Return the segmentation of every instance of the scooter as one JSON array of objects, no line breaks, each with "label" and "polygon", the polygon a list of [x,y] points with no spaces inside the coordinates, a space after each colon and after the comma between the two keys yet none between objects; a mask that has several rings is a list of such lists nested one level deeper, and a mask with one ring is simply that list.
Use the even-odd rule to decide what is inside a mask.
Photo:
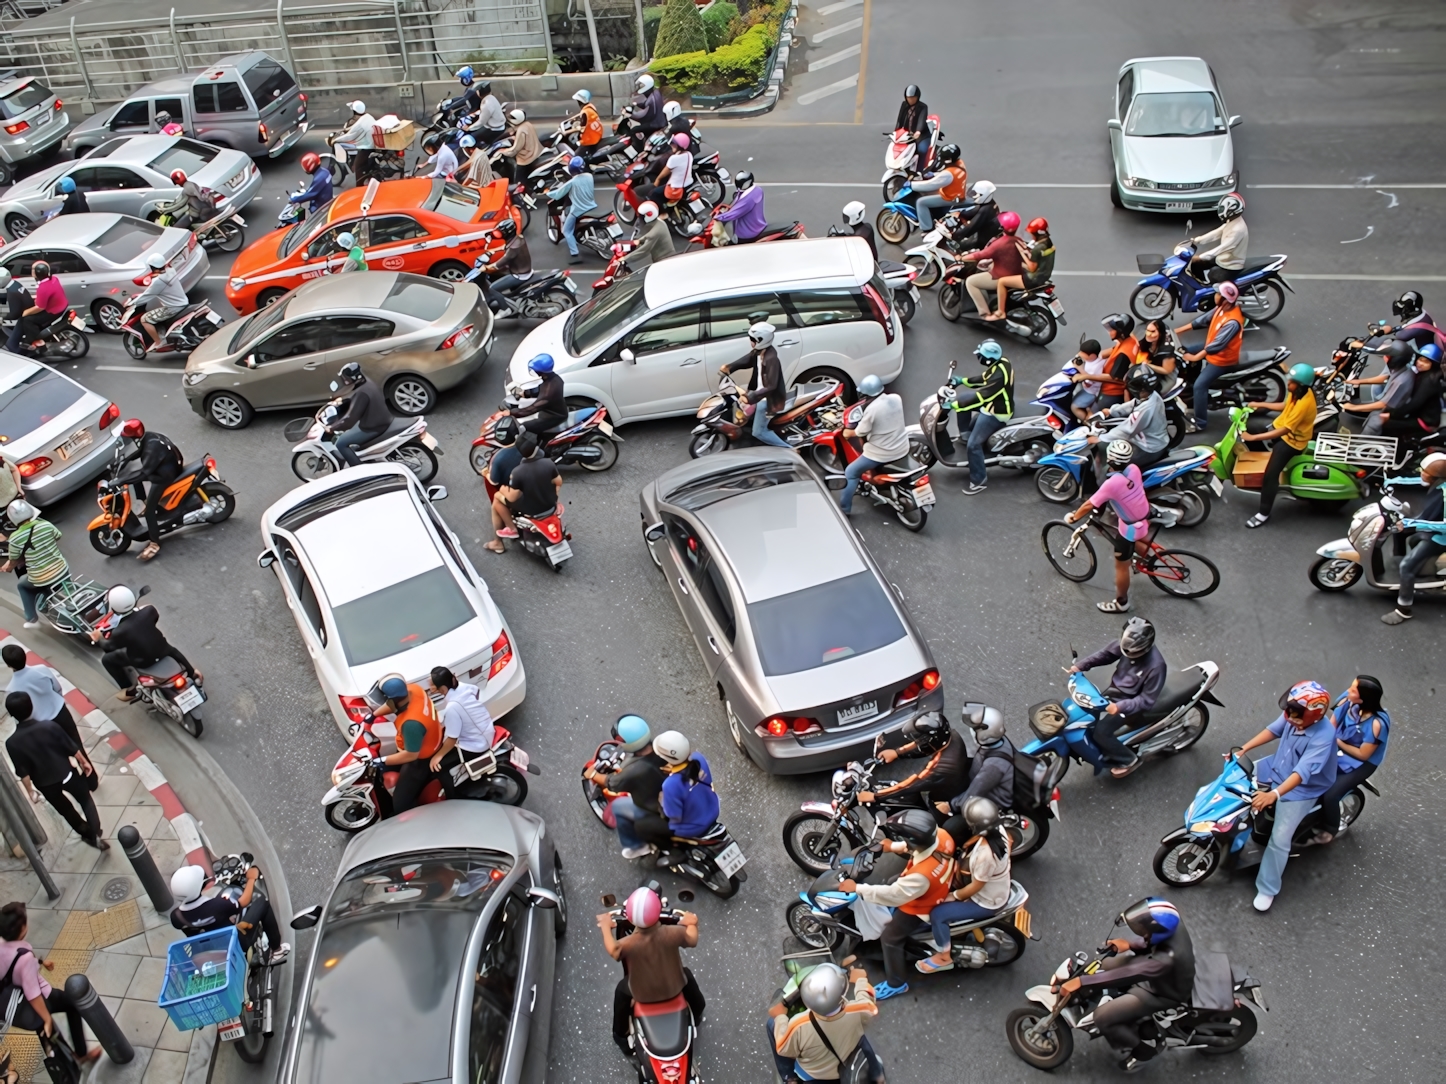
[{"label": "scooter", "polygon": [[[1396,463],[1398,438],[1335,432],[1319,432],[1305,450],[1291,457],[1281,474],[1280,494],[1295,499],[1311,501],[1323,507],[1338,508],[1353,500],[1369,498],[1377,479]],[[1219,480],[1230,480],[1241,490],[1259,490],[1262,486],[1270,452],[1248,450],[1239,438],[1246,428],[1251,411],[1244,406],[1231,409],[1230,424],[1216,447],[1211,469]]]},{"label": "scooter", "polygon": [[[890,509],[900,524],[912,532],[921,532],[936,501],[926,466],[906,454],[902,459],[864,471],[860,477],[855,495]],[[857,438],[844,438],[843,431],[857,426],[867,404],[855,403],[845,409],[843,418],[837,428],[815,435],[812,440],[814,459],[826,473],[825,484],[831,491],[840,491],[846,487],[848,478],[840,471],[862,455],[862,442]]]},{"label": "scooter", "polygon": [[[692,431],[688,447],[689,457],[696,458],[727,450],[733,442],[750,435],[756,404],[749,403],[730,375],[724,372],[719,378],[718,393],[705,399],[696,412],[698,423]],[[786,409],[770,418],[768,428],[796,448],[810,444],[815,436],[837,428],[842,419],[844,386],[841,382],[832,381],[819,385],[809,385],[812,390],[793,388]],[[623,350],[623,362],[631,362],[630,351]]]},{"label": "scooter", "polygon": [[[38,358],[49,358],[75,361],[87,355],[90,347],[89,337],[90,327],[74,309],[69,309],[39,332],[35,338],[18,346],[19,352]],[[18,322],[5,318],[0,326],[7,335]]]},{"label": "scooter", "polygon": [[916,203],[921,196],[906,182],[901,184],[895,196],[885,202],[876,215],[875,228],[879,237],[889,243],[901,245],[907,240],[909,234],[920,227]]},{"label": "scooter", "polygon": [[[561,428],[544,434],[543,454],[559,467],[576,464],[586,471],[600,472],[610,469],[617,461],[619,453],[617,445],[623,441],[608,421],[606,408],[598,406],[570,411]],[[483,422],[478,435],[472,442],[469,462],[475,472],[485,480],[489,502],[496,493],[489,476],[491,460],[502,445],[496,436],[497,425],[506,416],[500,409]]]},{"label": "scooter", "polygon": [[[1223,706],[1211,691],[1220,676],[1219,666],[1207,659],[1169,677],[1151,709],[1143,715],[1139,727],[1120,736],[1121,742],[1143,758],[1175,755],[1193,746],[1204,735],[1209,723],[1208,704]],[[1105,715],[1109,702],[1083,672],[1068,675],[1068,696],[1062,701],[1045,701],[1028,708],[1028,723],[1036,738],[1020,751],[1040,759],[1055,758],[1067,763],[1057,774],[1062,780],[1069,760],[1092,765],[1097,776],[1112,765],[1104,759],[1093,739],[1094,724]]]},{"label": "scooter", "polygon": [[[179,725],[193,737],[199,738],[203,731],[202,707],[207,699],[200,683],[192,679],[174,658],[168,655],[146,666],[128,666],[128,673],[134,674],[134,700]],[[104,632],[113,627],[116,619],[103,598],[98,606],[104,613],[94,626]],[[135,592],[138,599],[150,593],[150,586],[142,586]]]},{"label": "scooter", "polygon": [[[1317,558],[1310,567],[1308,574],[1311,584],[1319,590],[1330,593],[1344,592],[1364,578],[1367,586],[1394,594],[1400,587],[1400,563],[1405,554],[1410,531],[1401,524],[1410,512],[1410,505],[1397,497],[1389,489],[1377,502],[1366,505],[1356,511],[1352,517],[1347,537],[1327,543],[1316,550]],[[1416,591],[1446,590],[1446,555],[1442,555],[1415,584]],[[1394,483],[1402,483],[1403,479],[1392,479]]]},{"label": "scooter", "polygon": [[930,289],[939,282],[948,268],[958,262],[958,258],[965,250],[951,239],[942,222],[923,234],[920,244],[906,250],[904,262],[916,270],[915,284],[921,289]]},{"label": "scooter", "polygon": [[[1168,318],[1178,305],[1182,313],[1194,313],[1214,308],[1218,298],[1218,284],[1198,281],[1190,272],[1189,263],[1197,248],[1188,240],[1177,245],[1171,257],[1154,254],[1138,254],[1136,259],[1139,272],[1146,277],[1140,280],[1130,297],[1130,309],[1140,321]],[[1281,272],[1289,256],[1279,254],[1247,261],[1244,269],[1231,278],[1239,290],[1239,304],[1244,315],[1254,323],[1267,323],[1278,317],[1285,303],[1285,290],[1294,291]],[[1193,224],[1187,221],[1187,233]]]},{"label": "scooter", "polygon": [[919,161],[916,144],[907,131],[900,129],[883,133],[888,145],[885,155],[885,171],[881,179],[883,198],[886,203],[898,198],[899,193],[912,177],[917,176],[931,169],[936,158],[937,150],[944,136],[940,128],[939,117],[935,114],[928,114],[925,123],[929,136],[929,149],[923,162]]},{"label": "scooter", "polygon": [[[1240,870],[1259,866],[1273,829],[1276,808],[1275,804],[1256,814],[1250,805],[1255,794],[1269,788],[1255,779],[1253,761],[1237,747],[1231,750],[1220,776],[1199,790],[1186,811],[1183,826],[1163,838],[1151,864],[1158,879],[1174,888],[1201,884],[1219,869]],[[1365,803],[1363,788],[1380,797],[1380,793],[1368,780],[1344,794],[1339,802],[1342,834],[1361,816]],[[1292,853],[1312,845],[1319,821],[1317,804],[1303,819],[1292,838]]]},{"label": "scooter", "polygon": [[[953,322],[964,320],[994,331],[1006,332],[1038,345],[1046,345],[1056,337],[1059,324],[1067,323],[1062,302],[1055,296],[1055,285],[1050,282],[1034,288],[1008,290],[1003,320],[989,321],[974,306],[971,298],[966,305],[964,279],[974,272],[977,265],[972,262],[956,262],[945,271],[939,295],[940,312],[946,320]],[[984,295],[991,315],[997,312],[997,290],[991,287]]]},{"label": "scooter", "polygon": [[[267,1046],[274,1032],[275,999],[279,983],[273,973],[284,961],[271,961],[273,947],[262,929],[246,954],[245,994],[240,1015],[218,1024],[218,1039],[224,1042],[235,1042],[238,1056],[247,1064],[258,1064],[264,1061]],[[213,876],[218,889],[217,896],[228,899],[239,908],[239,901],[246,889],[248,872],[255,866],[254,856],[247,852],[222,856],[215,862]],[[258,875],[252,887],[252,899],[270,900],[264,875]]]},{"label": "scooter", "polygon": [[[508,308],[497,314],[499,318],[511,317],[545,320],[577,306],[577,285],[572,281],[569,270],[538,271],[529,279],[498,293]],[[483,255],[474,260],[473,269],[464,277],[464,281],[474,282],[483,277],[495,256]]]},{"label": "scooter", "polygon": [[[1215,378],[1209,390],[1209,409],[1218,409],[1247,402],[1282,402],[1286,394],[1285,365],[1292,352],[1282,345],[1272,349],[1242,350],[1238,364]],[[1183,400],[1193,408],[1195,383],[1205,362],[1180,360],[1177,367],[1183,390]]]},{"label": "scooter", "polygon": [[[196,524],[217,524],[229,518],[235,510],[235,493],[220,479],[216,460],[208,454],[201,459],[185,466],[179,476],[163,488],[155,482],[150,485],[146,501],[159,507],[158,527],[162,536]],[[108,472],[97,484],[99,513],[87,526],[90,542],[96,551],[106,556],[114,556],[126,552],[133,542],[148,538],[148,526],[134,508],[131,482],[120,480],[124,447],[123,441],[117,448]]]},{"label": "scooter", "polygon": [[[291,466],[297,477],[305,482],[325,477],[349,465],[336,449],[337,435],[328,429],[329,424],[341,416],[345,397],[339,397],[323,405],[313,418],[295,419],[287,424],[283,432],[285,439],[293,444]],[[425,417],[394,417],[386,431],[370,442],[355,449],[362,463],[393,462],[401,463],[413,471],[424,486],[438,473],[437,456],[443,454],[438,442],[428,433]],[[339,390],[334,381],[331,390]]]},{"label": "scooter", "polygon": [[[706,249],[724,247],[739,244],[732,223],[718,220],[718,214],[730,208],[730,204],[719,204],[714,206],[702,233],[689,239],[689,243]],[[794,219],[791,223],[767,223],[762,233],[747,243],[752,244],[782,240],[801,239],[806,237],[804,225],[799,221]]]},{"label": "scooter", "polygon": [[627,258],[638,245],[638,239],[634,236],[618,241],[611,246],[609,262],[602,275],[592,284],[593,296],[608,288],[619,279],[632,273],[633,269],[626,262]]},{"label": "scooter", "polygon": [[[624,230],[617,220],[617,215],[598,208],[578,220],[575,226],[575,234],[578,245],[604,258],[609,256],[612,244],[623,236]],[[561,243],[564,239],[562,231],[566,204],[566,200],[549,200],[547,204],[546,223],[547,238],[555,245]]]},{"label": "scooter", "polygon": [[[191,302],[172,318],[157,342],[153,344],[141,326],[143,311],[132,297],[126,297],[126,305],[116,330],[122,337],[122,344],[129,356],[136,360],[142,360],[149,354],[188,354],[224,324],[224,319],[212,310],[207,301]],[[149,278],[134,279],[136,285],[147,286]]]},{"label": "scooter", "polygon": [[[1153,510],[1167,509],[1172,514],[1161,516],[1167,526],[1194,527],[1208,518],[1212,505],[1209,494],[1221,495],[1224,485],[1211,471],[1217,453],[1206,445],[1167,453],[1166,458],[1142,471],[1142,478]],[[1039,494],[1052,503],[1072,503],[1087,489],[1096,488],[1095,465],[1095,446],[1088,443],[1090,435],[1104,439],[1108,431],[1092,422],[1060,435],[1053,451],[1037,460],[1035,479]]]},{"label": "scooter", "polygon": [[[219,251],[229,253],[239,251],[245,244],[244,231],[245,221],[240,214],[227,209],[214,210],[211,217],[191,227],[197,241],[203,245],[208,252]],[[173,215],[163,212],[155,221],[163,227],[175,225]],[[202,189],[203,194],[213,197],[213,206],[224,201],[215,199],[215,194],[208,189]]]}]

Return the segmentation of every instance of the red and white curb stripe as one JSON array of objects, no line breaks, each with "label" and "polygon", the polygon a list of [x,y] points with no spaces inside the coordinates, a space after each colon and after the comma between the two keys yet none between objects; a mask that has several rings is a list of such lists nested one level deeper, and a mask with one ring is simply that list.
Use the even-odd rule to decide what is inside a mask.
[{"label": "red and white curb stripe", "polygon": [[200,865],[209,872],[211,868],[208,852],[195,819],[184,807],[158,766],[99,708],[55,667],[6,630],[0,629],[0,648],[13,642],[27,651],[27,665],[47,665],[56,673],[63,695],[73,715],[97,733],[126,764],[161,807],[163,816],[172,826],[184,852],[186,864]]}]

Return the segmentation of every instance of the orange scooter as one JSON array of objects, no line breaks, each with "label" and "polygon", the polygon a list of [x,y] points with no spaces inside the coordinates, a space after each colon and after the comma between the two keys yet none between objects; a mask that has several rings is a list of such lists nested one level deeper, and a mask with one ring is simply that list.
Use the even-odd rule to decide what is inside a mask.
[{"label": "orange scooter", "polygon": [[[159,503],[159,533],[166,534],[194,524],[223,522],[235,511],[235,494],[219,477],[216,461],[208,454],[201,460],[186,466],[178,477],[163,488],[153,484],[148,500]],[[131,482],[118,480],[122,457],[119,447],[108,475],[98,483],[98,504],[102,512],[88,524],[89,538],[94,549],[108,557],[124,553],[134,541],[146,538],[148,533],[144,519],[135,512]]]}]

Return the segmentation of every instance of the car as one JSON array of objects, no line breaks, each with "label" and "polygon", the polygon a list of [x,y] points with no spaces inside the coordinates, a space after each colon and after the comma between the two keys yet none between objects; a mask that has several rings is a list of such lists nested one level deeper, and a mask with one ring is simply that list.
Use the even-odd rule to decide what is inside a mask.
[{"label": "car", "polygon": [[793,384],[840,380],[851,402],[856,382],[871,373],[891,382],[903,370],[902,325],[867,243],[860,237],[835,237],[716,249],[677,256],[625,277],[576,308],[536,326],[515,351],[509,367],[510,393],[537,383],[527,364],[536,354],[550,353],[573,406],[602,405],[614,424],[691,414],[716,390],[718,368],[749,353],[748,327],[761,316],[776,328],[775,342],[786,380]]},{"label": "car", "polygon": [[542,1084],[546,1081],[558,939],[567,931],[567,900],[561,860],[544,820],[528,810],[479,801],[448,801],[412,809],[355,835],[345,849],[327,903],[302,910],[291,921],[292,929],[317,929],[309,959],[295,998],[277,1076],[277,1084],[331,1084],[338,1081],[455,1081]]},{"label": "car", "polygon": [[214,333],[189,355],[182,386],[193,410],[225,429],[240,429],[251,422],[255,410],[320,404],[331,398],[330,384],[343,364],[359,361],[368,378],[382,386],[395,415],[428,414],[436,405],[438,391],[454,387],[483,366],[494,340],[494,318],[479,288],[468,282],[450,283],[406,273],[377,271],[326,276],[304,283],[274,304]]},{"label": "car", "polygon": [[928,648],[899,597],[830,495],[793,450],[762,447],[723,452],[671,469],[641,491],[643,540],[675,598],[717,690],[732,740],[750,761],[772,774],[798,774],[834,768],[871,753],[877,735],[896,730],[920,712],[943,709],[942,681]]},{"label": "car", "polygon": [[5,458],[16,465],[22,477],[25,500],[37,506],[47,506],[87,485],[108,469],[120,438],[120,415],[118,406],[62,373],[38,361],[0,350],[0,444]]},{"label": "car", "polygon": [[1118,208],[1173,213],[1213,210],[1222,196],[1236,189],[1239,180],[1230,132],[1243,118],[1228,114],[1214,72],[1203,59],[1192,57],[1153,57],[1130,59],[1121,66],[1112,98],[1113,117],[1108,122],[1114,170],[1110,191],[1111,201]]},{"label": "car", "polygon": [[32,77],[14,77],[0,79],[0,187],[14,182],[17,166],[24,162],[59,149],[60,143],[71,128],[72,122],[61,101],[43,82]]},{"label": "car", "polygon": [[94,213],[59,216],[37,227],[21,240],[0,248],[0,264],[33,293],[36,285],[30,273],[34,262],[44,259],[63,286],[70,306],[105,331],[118,331],[127,297],[142,290],[134,280],[152,274],[146,260],[151,251],[161,252],[180,269],[182,286],[190,292],[203,279],[210,266],[209,257],[190,230],[159,225],[127,214]]},{"label": "car", "polygon": [[116,136],[159,132],[156,115],[164,111],[189,134],[214,145],[245,152],[250,156],[276,158],[294,146],[308,130],[307,101],[288,67],[262,50],[225,56],[200,71],[165,78],[142,87],[119,104],[101,109],[78,124],[65,142],[78,158]]},{"label": "car", "polygon": [[241,210],[255,195],[262,185],[261,175],[249,157],[242,152],[220,148],[185,137],[156,135],[115,138],[84,159],[57,164],[37,172],[13,185],[0,200],[0,221],[11,238],[21,239],[46,219],[46,213],[59,207],[66,196],[58,190],[59,181],[68,176],[84,194],[91,212],[114,212],[151,220],[158,216],[160,208],[176,199],[181,189],[171,181],[170,173],[179,168],[200,187],[213,192],[219,209]]},{"label": "car", "polygon": [[485,682],[482,699],[497,720],[525,699],[526,675],[512,633],[457,538],[432,505],[447,495],[440,485],[425,491],[406,466],[384,464],[352,468],[293,489],[262,513],[261,532],[265,548],[257,563],[274,569],[336,723],[350,741],[349,728],[370,713],[366,693],[383,678],[397,672],[410,682],[425,681],[435,666],[448,666],[462,681]]},{"label": "car", "polygon": [[288,229],[262,236],[237,255],[226,288],[227,300],[243,315],[269,304],[300,283],[339,269],[346,254],[335,241],[342,232],[351,232],[373,269],[417,273],[452,282],[462,282],[476,257],[504,247],[494,228],[503,217],[511,216],[521,230],[521,215],[511,204],[505,179],[480,188],[466,187],[444,179],[414,178],[381,182],[375,189],[358,187],[342,191],[324,208]]}]

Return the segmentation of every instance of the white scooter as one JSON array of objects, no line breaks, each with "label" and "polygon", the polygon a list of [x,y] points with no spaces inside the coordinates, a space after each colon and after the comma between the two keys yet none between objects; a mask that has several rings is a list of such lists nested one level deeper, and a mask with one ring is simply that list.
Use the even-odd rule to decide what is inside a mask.
[{"label": "white scooter", "polygon": [[[313,418],[296,419],[286,425],[284,433],[287,440],[294,443],[291,465],[296,476],[304,482],[324,477],[349,466],[336,447],[337,435],[327,427],[342,414],[344,396],[326,403]],[[443,454],[438,443],[426,430],[425,417],[394,417],[387,429],[376,439],[356,449],[362,463],[394,462],[403,464],[413,471],[424,486],[431,481],[438,471],[437,455]]]}]

